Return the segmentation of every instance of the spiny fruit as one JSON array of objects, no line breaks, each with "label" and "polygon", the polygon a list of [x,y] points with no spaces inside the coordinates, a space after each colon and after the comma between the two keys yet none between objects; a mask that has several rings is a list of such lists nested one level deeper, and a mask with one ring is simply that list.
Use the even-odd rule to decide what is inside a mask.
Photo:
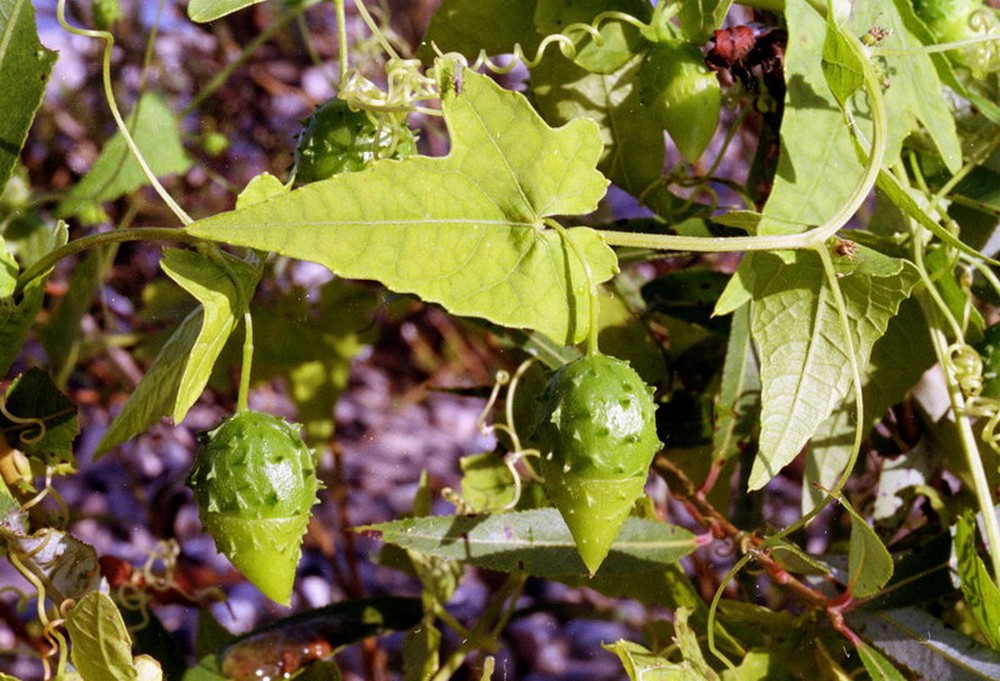
[{"label": "spiny fruit", "polygon": [[596,353],[571,362],[554,373],[540,396],[536,435],[542,454],[540,466],[546,492],[565,520],[586,567],[593,574],[603,561],[635,502],[642,495],[652,457],[662,445],[657,439],[652,391],[626,361]]},{"label": "spiny fruit", "polygon": [[278,603],[289,604],[302,541],[319,486],[312,452],[301,439],[297,428],[280,418],[266,413],[244,410],[222,421],[215,429],[203,434],[189,482],[194,493],[202,523],[214,539],[219,550],[254,584],[267,596]]},{"label": "spiny fruit", "polygon": [[639,72],[641,104],[652,108],[660,123],[669,134],[683,157],[690,162],[696,162],[714,135],[719,122],[721,106],[721,89],[715,74],[706,67],[700,50],[692,44],[677,38],[655,44],[647,53]]},{"label": "spiny fruit", "polygon": [[354,111],[342,100],[334,98],[319,106],[314,113],[305,120],[295,153],[295,176],[298,183],[308,183],[326,179],[338,173],[359,171],[381,158],[403,159],[417,152],[413,132],[392,115],[377,115],[377,123],[365,111]]}]

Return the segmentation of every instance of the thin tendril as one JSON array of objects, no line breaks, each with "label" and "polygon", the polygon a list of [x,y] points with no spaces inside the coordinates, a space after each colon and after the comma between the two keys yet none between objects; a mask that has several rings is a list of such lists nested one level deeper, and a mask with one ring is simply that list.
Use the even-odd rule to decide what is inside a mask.
[{"label": "thin tendril", "polygon": [[66,0],[58,0],[56,11],[57,20],[64,29],[73,34],[105,41],[102,65],[102,74],[106,100],[118,129],[130,151],[142,170],[150,184],[179,220],[185,225],[191,224],[193,221],[168,193],[153,173],[129,131],[114,98],[111,77],[111,56],[115,38],[110,32],[76,27],[69,24],[66,19],[65,12]]}]

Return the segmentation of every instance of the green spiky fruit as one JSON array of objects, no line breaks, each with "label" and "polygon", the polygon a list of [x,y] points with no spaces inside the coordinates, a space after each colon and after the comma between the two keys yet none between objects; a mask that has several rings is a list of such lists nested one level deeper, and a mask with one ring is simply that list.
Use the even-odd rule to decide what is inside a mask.
[{"label": "green spiky fruit", "polygon": [[223,421],[213,430],[203,434],[189,482],[195,496],[203,526],[214,539],[219,550],[255,585],[267,596],[278,603],[289,605],[297,565],[301,554],[300,546],[319,487],[313,453],[302,440],[296,427],[273,415],[248,410],[239,412]]},{"label": "green spiky fruit", "polygon": [[542,453],[540,468],[546,492],[565,520],[586,567],[593,574],[604,560],[636,500],[642,496],[652,458],[661,446],[656,434],[654,405],[651,390],[625,361],[599,354],[584,357],[564,366],[553,374],[541,395],[536,433]]},{"label": "green spiky fruit", "polygon": [[696,162],[714,135],[720,119],[721,103],[721,88],[715,74],[706,67],[700,49],[683,40],[668,40],[655,44],[647,53],[639,72],[641,104],[651,108],[683,157],[691,163]]},{"label": "green spiky fruit", "polygon": [[319,106],[314,113],[305,120],[295,153],[295,174],[297,183],[308,183],[326,179],[336,174],[362,170],[376,160],[386,158],[403,159],[416,153],[415,139],[412,131],[392,115],[379,115],[353,110],[342,100],[334,98]]}]

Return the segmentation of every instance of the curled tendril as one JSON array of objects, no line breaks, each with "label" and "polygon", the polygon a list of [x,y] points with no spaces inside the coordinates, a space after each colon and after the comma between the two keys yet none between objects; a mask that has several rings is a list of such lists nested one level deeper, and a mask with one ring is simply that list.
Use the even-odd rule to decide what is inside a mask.
[{"label": "curled tendril", "polygon": [[1000,69],[1000,31],[998,31],[998,22],[993,10],[983,7],[972,12],[967,19],[967,23],[971,31],[987,39],[968,46],[966,51],[971,57],[971,61],[974,65],[974,71],[978,74],[992,73]]},{"label": "curled tendril", "polygon": [[[491,59],[485,50],[481,50],[470,68],[474,70],[485,68],[499,76],[509,73],[521,65],[529,69],[537,67],[550,46],[557,45],[562,55],[569,60],[576,59],[577,53],[576,40],[583,34],[588,35],[598,47],[604,43],[604,38],[600,33],[600,29],[603,24],[612,21],[616,21],[634,26],[640,29],[645,29],[649,26],[635,17],[626,13],[615,11],[599,13],[589,24],[580,22],[570,24],[565,27],[562,33],[549,34],[541,40],[532,57],[528,56],[520,43],[515,43],[511,51],[512,57],[508,63],[501,65]],[[459,58],[463,66],[468,66],[467,59],[454,53],[444,53],[432,42],[431,47],[439,58]]]},{"label": "curled tendril", "polygon": [[35,506],[47,497],[51,497],[56,505],[56,515],[51,524],[55,527],[64,527],[68,524],[70,516],[69,508],[64,498],[56,489],[53,485],[53,480],[55,473],[55,469],[51,466],[47,466],[45,473],[45,483],[42,489],[30,499],[21,506],[25,511]]},{"label": "curled tendril", "polygon": [[979,396],[983,388],[983,364],[980,355],[970,346],[964,343],[955,343],[948,348],[946,356],[948,364],[965,396],[971,398]]},{"label": "curled tendril", "polygon": [[946,356],[947,362],[967,400],[966,415],[985,419],[980,438],[1000,457],[1000,451],[1000,400],[992,397],[986,397],[981,394],[984,387],[982,359],[975,349],[965,343],[956,343],[949,347]]},{"label": "curled tendril", "polygon": [[[20,417],[13,414],[8,410],[5,402],[0,399],[0,411],[6,419],[16,424],[30,426],[18,433],[18,438],[21,443],[29,446],[37,443],[43,439],[47,432],[47,427],[44,421],[36,417]],[[38,429],[31,435],[29,435],[31,425]]]},{"label": "curled tendril", "polygon": [[[512,450],[503,457],[503,461],[511,475],[514,488],[513,498],[507,503],[497,508],[475,509],[457,491],[450,487],[442,488],[441,497],[455,506],[459,513],[466,514],[476,512],[504,512],[515,508],[520,499],[523,487],[520,470],[516,467],[519,462],[524,461],[529,479],[538,479],[537,474],[526,461],[527,458],[541,456],[537,449],[523,448],[514,423],[513,405],[518,381],[536,360],[532,358],[521,363],[513,375],[503,370],[496,373],[493,387],[485,405],[477,420],[477,426],[484,435],[506,434],[511,440]],[[487,420],[497,404],[501,390],[506,386],[507,391],[504,401],[506,423],[487,424]]]}]

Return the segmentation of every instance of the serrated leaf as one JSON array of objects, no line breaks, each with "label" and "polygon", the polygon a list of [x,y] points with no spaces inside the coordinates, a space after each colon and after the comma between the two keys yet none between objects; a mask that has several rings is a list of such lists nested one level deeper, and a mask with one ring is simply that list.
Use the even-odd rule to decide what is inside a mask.
[{"label": "serrated leaf", "polygon": [[0,193],[6,184],[11,174],[43,96],[46,83],[58,54],[42,46],[38,39],[34,8],[29,0],[0,0],[0,91],[7,94],[0,99]]},{"label": "serrated leaf", "polygon": [[823,71],[823,49],[827,27],[824,18],[808,3],[795,2],[788,5],[785,14],[788,24],[789,36],[784,66],[787,87],[781,129],[781,149],[773,187],[763,210],[764,216],[758,225],[759,235],[803,232],[811,225],[818,225],[837,212],[852,195],[864,170],[855,150],[855,145],[837,100],[827,84]]},{"label": "serrated leaf", "polygon": [[[750,476],[749,489],[759,489],[793,459],[851,389],[852,379],[840,317],[819,254],[809,251],[779,255],[754,252],[743,264],[752,270],[753,297],[751,328],[759,353],[762,394],[760,450]],[[912,264],[859,246],[855,256],[836,257],[837,281],[846,304],[857,364],[864,372],[874,343],[885,333],[888,323],[919,278]]]},{"label": "serrated leaf", "polygon": [[200,23],[210,22],[242,9],[264,1],[262,0],[191,0],[188,5],[188,16],[192,21]]},{"label": "serrated leaf", "polygon": [[221,252],[212,257],[178,249],[167,249],[160,263],[166,273],[201,302],[181,323],[161,350],[156,359],[100,441],[96,451],[98,456],[146,429],[166,415],[179,422],[202,393],[209,379],[213,367],[229,336],[246,311],[261,273],[261,268]]},{"label": "serrated leaf", "polygon": [[861,641],[855,646],[862,663],[873,681],[906,681],[906,678],[879,652],[863,641]]},{"label": "serrated leaf", "polygon": [[116,681],[138,681],[139,677],[132,658],[130,637],[116,605],[107,595],[94,591],[85,595],[70,611],[66,621],[66,626],[72,643],[71,660],[85,681],[106,681],[110,678]]},{"label": "serrated leaf", "polygon": [[587,118],[598,123],[604,147],[598,167],[616,186],[643,200],[653,211],[663,215],[670,214],[675,201],[661,181],[665,155],[662,126],[651,108],[640,104],[638,75],[643,59],[641,53],[611,74],[599,74],[588,72],[554,50],[532,71],[530,84],[540,112],[550,124],[559,125],[581,118]]},{"label": "serrated leaf", "polygon": [[847,615],[847,624],[882,652],[900,668],[910,671],[920,677],[937,681],[993,681],[1000,677],[1000,654],[957,632],[929,614],[914,607],[880,611],[855,610]]},{"label": "serrated leaf", "polygon": [[980,631],[994,650],[1000,651],[1000,591],[982,560],[976,552],[975,527],[972,512],[968,512],[959,517],[955,530],[954,543],[962,592]]},{"label": "serrated leaf", "polygon": [[[56,212],[61,218],[76,215],[94,202],[111,201],[148,184],[148,179],[126,145],[124,138],[118,133],[109,140],[84,178],[74,186],[59,205]],[[183,149],[178,126],[173,114],[158,94],[147,91],[138,101],[126,124],[139,149],[156,177],[186,172],[190,166],[190,160]]]},{"label": "serrated leaf", "polygon": [[[384,541],[409,549],[494,570],[524,572],[531,575],[547,577],[571,574],[590,574],[578,554],[574,540],[558,511],[549,508],[522,512],[490,515],[412,518],[357,529],[377,535]],[[695,537],[683,528],[630,517],[626,522],[597,574],[624,574],[649,571],[674,562],[695,549]]]},{"label": "serrated leaf", "polygon": [[520,44],[525,54],[533,56],[541,39],[535,30],[533,18],[538,0],[494,0],[490,2],[479,0],[444,0],[432,18],[418,54],[419,58],[427,64],[435,58],[434,45],[442,52],[459,52],[469,59],[475,59],[482,49],[488,55],[513,52],[515,44]]},{"label": "serrated leaf", "polygon": [[587,336],[590,295],[581,255],[597,283],[608,280],[617,270],[615,256],[595,231],[582,227],[567,230],[568,245],[557,231],[543,228],[546,216],[592,212],[606,187],[606,181],[594,167],[600,154],[601,139],[593,122],[579,119],[556,130],[545,125],[521,94],[504,90],[487,78],[465,70],[459,94],[453,84],[443,83],[443,111],[452,139],[451,153],[445,158],[411,157],[403,161],[379,161],[364,171],[334,176],[250,207],[201,220],[186,228],[195,236],[317,262],[343,277],[378,280],[394,291],[414,293],[427,301],[440,303],[454,314],[485,318],[497,324],[538,330],[558,341],[574,344]]},{"label": "serrated leaf", "polygon": [[73,462],[73,441],[79,433],[76,404],[59,391],[46,372],[37,368],[32,368],[15,379],[7,389],[4,398],[4,413],[0,413],[0,430],[10,445],[49,466]]},{"label": "serrated leaf", "polygon": [[868,522],[848,503],[844,502],[843,505],[851,517],[851,531],[849,543],[848,568],[848,587],[854,597],[865,598],[874,595],[884,587],[892,576],[894,567],[891,555]]},{"label": "serrated leaf", "polygon": [[[886,332],[874,345],[869,364],[862,374],[864,415],[864,429],[868,432],[890,407],[899,402],[925,371],[936,361],[926,322],[919,305],[915,300],[907,299],[900,306],[898,314],[890,319]],[[852,455],[856,425],[856,405],[852,394],[817,429],[806,455],[806,468],[802,486],[802,509],[805,514],[826,497],[826,490],[833,489]],[[883,475],[895,465],[888,461],[883,470]],[[912,471],[912,465],[904,463],[906,470]],[[887,490],[880,484],[879,495]]]},{"label": "serrated leaf", "polygon": [[[882,3],[855,3],[848,25],[856,35],[862,35],[876,25],[889,32],[877,47],[887,52],[879,56],[880,66],[891,84],[883,96],[889,126],[885,162],[887,167],[898,162],[903,142],[910,134],[924,128],[934,142],[945,164],[951,172],[956,172],[962,165],[961,143],[958,137],[953,116],[943,92],[943,87],[931,56],[922,50],[924,45],[915,33],[914,24],[919,23],[910,0],[895,0]],[[892,50],[902,50],[903,54],[891,54]]]}]

